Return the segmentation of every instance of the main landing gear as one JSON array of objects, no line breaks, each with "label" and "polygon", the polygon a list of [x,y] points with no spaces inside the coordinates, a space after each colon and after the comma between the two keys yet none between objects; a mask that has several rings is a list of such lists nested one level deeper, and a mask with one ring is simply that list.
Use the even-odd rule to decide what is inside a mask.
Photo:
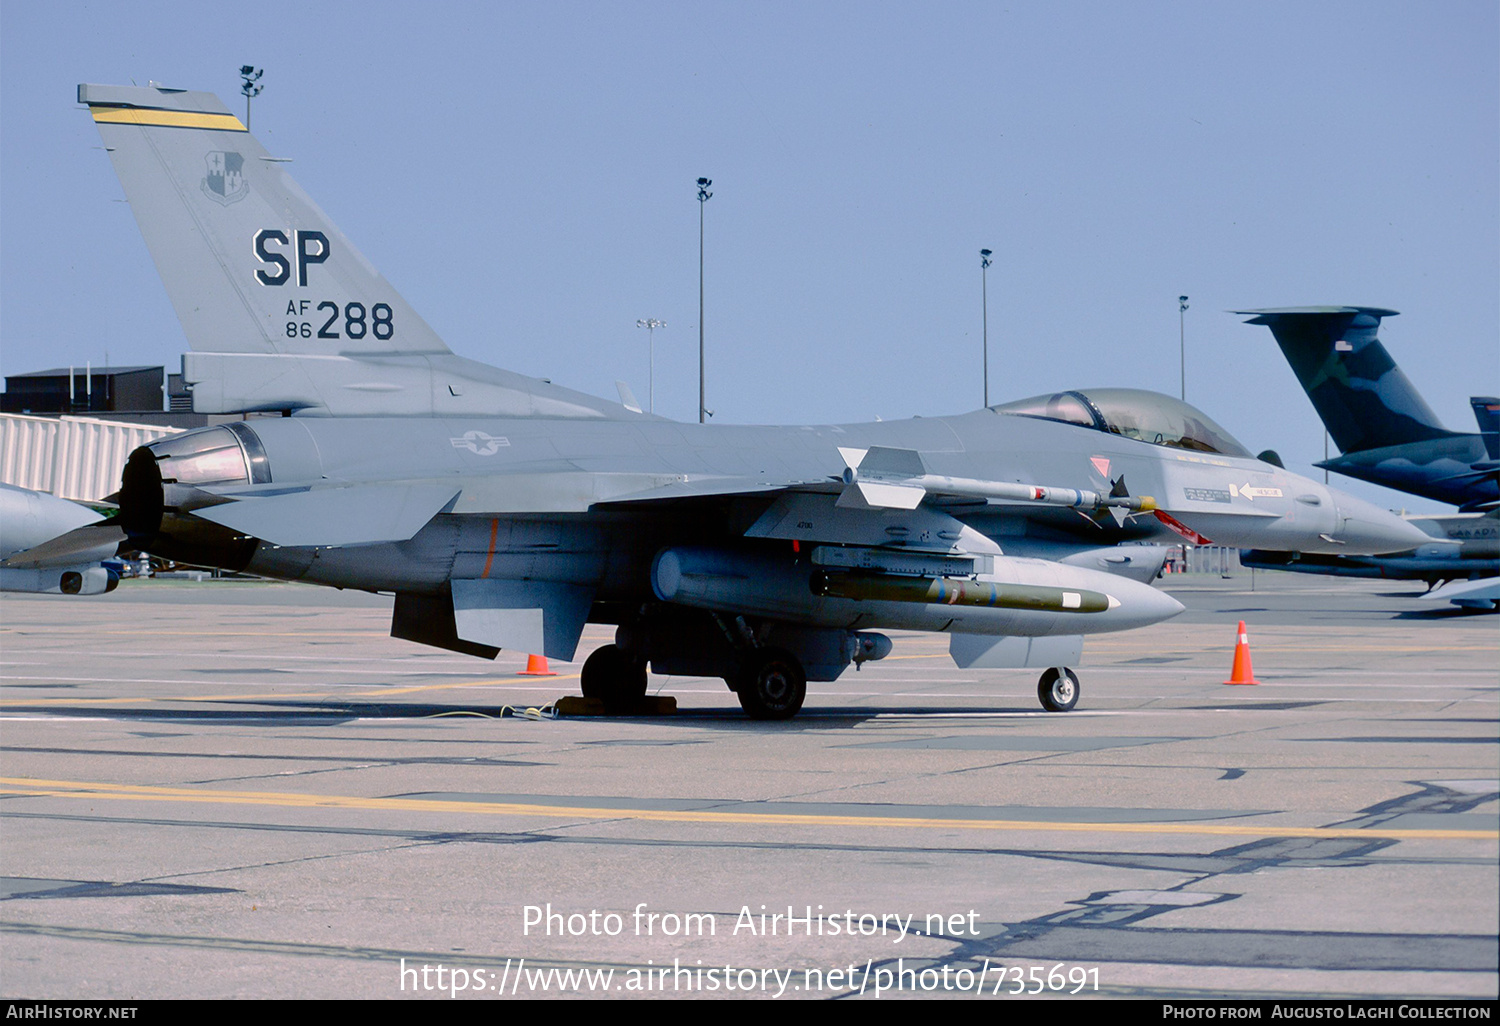
[{"label": "main landing gear", "polygon": [[584,697],[601,699],[608,707],[624,707],[636,702],[645,696],[647,689],[647,675],[646,660],[631,656],[616,645],[606,645],[593,652],[584,663],[581,672],[581,689]]},{"label": "main landing gear", "polygon": [[1080,695],[1079,679],[1073,671],[1065,667],[1054,667],[1046,670],[1042,675],[1038,684],[1038,697],[1043,708],[1050,712],[1065,712],[1074,708]]},{"label": "main landing gear", "polygon": [[[668,676],[717,677],[724,679],[749,718],[766,721],[787,720],[797,715],[806,700],[809,675],[816,681],[836,680],[849,662],[881,658],[889,651],[890,641],[879,635],[828,629],[813,630],[763,622],[752,624],[736,616],[733,620],[692,610],[664,609],[620,627],[616,643],[596,649],[583,664],[580,684],[584,697],[601,700],[613,713],[641,711],[647,691],[647,668]],[[1065,666],[1052,666],[1042,674],[1036,690],[1042,707],[1049,712],[1065,712],[1074,709],[1080,697],[1079,677]]]},{"label": "main landing gear", "polygon": [[791,652],[774,647],[755,648],[746,653],[739,670],[726,681],[736,693],[743,709],[751,718],[763,720],[789,719],[800,710],[806,695],[806,674],[800,662]]},{"label": "main landing gear", "polygon": [[[726,680],[737,695],[744,711],[753,718],[764,720],[790,719],[801,709],[806,695],[806,673],[799,659],[788,650],[764,646],[746,651]],[[593,652],[584,663],[581,673],[581,689],[585,697],[600,699],[610,708],[628,708],[644,697],[647,690],[647,661],[628,653],[616,645],[606,645]]]}]

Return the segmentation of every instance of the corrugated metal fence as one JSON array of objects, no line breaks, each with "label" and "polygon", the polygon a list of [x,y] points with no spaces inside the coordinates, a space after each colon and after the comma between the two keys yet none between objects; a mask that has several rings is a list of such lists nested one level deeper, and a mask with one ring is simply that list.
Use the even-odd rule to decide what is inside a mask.
[{"label": "corrugated metal fence", "polygon": [[181,433],[183,429],[70,416],[55,418],[0,413],[0,481],[73,500],[94,501],[119,489],[121,471],[131,450],[165,435]]}]

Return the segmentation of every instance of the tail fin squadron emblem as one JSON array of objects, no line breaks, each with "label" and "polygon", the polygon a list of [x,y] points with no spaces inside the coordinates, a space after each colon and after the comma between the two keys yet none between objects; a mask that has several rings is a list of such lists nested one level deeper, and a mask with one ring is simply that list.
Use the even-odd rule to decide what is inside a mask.
[{"label": "tail fin squadron emblem", "polygon": [[243,169],[244,160],[240,153],[231,151],[213,151],[206,156],[207,174],[201,183],[205,196],[222,205],[228,205],[243,199],[248,193],[248,184],[245,179]]}]

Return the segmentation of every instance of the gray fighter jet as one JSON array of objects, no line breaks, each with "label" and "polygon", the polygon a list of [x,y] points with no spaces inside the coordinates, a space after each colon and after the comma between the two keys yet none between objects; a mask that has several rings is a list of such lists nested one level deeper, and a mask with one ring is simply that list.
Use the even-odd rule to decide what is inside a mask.
[{"label": "gray fighter jet", "polygon": [[1037,690],[1045,708],[1072,708],[1084,635],[1158,623],[1183,607],[1146,583],[1096,568],[1150,569],[1153,549],[1112,546],[1188,535],[1236,545],[1370,553],[1409,548],[1427,537],[1385,511],[1256,459],[1197,409],[1153,393],[1106,389],[1064,393],[956,416],[837,426],[756,427],[679,423],[455,356],[213,95],[171,89],[80,85],[193,350],[182,359],[198,412],[282,412],[176,436],[136,450],[124,470],[115,521],[73,532],[78,545],[103,537],[177,561],[395,595],[393,636],[491,658],[503,647],[571,660],[586,622],[617,624],[615,643],[596,650],[582,667],[583,692],[620,703],[645,693],[648,672],[723,677],[752,717],[789,718],[802,706],[807,680],[827,681],[891,648],[876,628],[947,631],[960,666],[1046,667]]}]

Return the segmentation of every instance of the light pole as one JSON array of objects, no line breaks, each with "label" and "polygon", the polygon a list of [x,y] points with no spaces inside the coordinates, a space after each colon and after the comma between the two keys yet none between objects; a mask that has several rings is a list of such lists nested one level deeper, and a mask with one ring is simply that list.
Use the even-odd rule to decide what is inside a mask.
[{"label": "light pole", "polygon": [[263,86],[257,84],[263,73],[263,69],[258,69],[249,65],[245,65],[240,68],[240,74],[242,78],[242,93],[246,99],[246,130],[249,131],[251,126],[251,99],[261,93]]},{"label": "light pole", "polygon": [[991,264],[992,251],[988,249],[981,249],[982,291],[983,347],[983,390],[984,406],[989,407],[988,394],[988,358],[987,335],[987,269]]},{"label": "light pole", "polygon": [[654,413],[654,330],[658,328],[665,328],[666,322],[653,318],[638,319],[636,323],[638,328],[646,328],[648,332],[649,369],[648,374],[648,412]]},{"label": "light pole", "polygon": [[1179,298],[1180,340],[1180,361],[1181,399],[1185,402],[1185,312],[1189,307],[1188,296],[1182,294]]},{"label": "light pole", "polygon": [[704,207],[713,194],[707,190],[712,183],[710,179],[699,177],[697,181],[697,194],[700,205],[700,296],[699,337],[699,398],[698,421],[704,424],[707,411],[705,393],[704,349]]}]

